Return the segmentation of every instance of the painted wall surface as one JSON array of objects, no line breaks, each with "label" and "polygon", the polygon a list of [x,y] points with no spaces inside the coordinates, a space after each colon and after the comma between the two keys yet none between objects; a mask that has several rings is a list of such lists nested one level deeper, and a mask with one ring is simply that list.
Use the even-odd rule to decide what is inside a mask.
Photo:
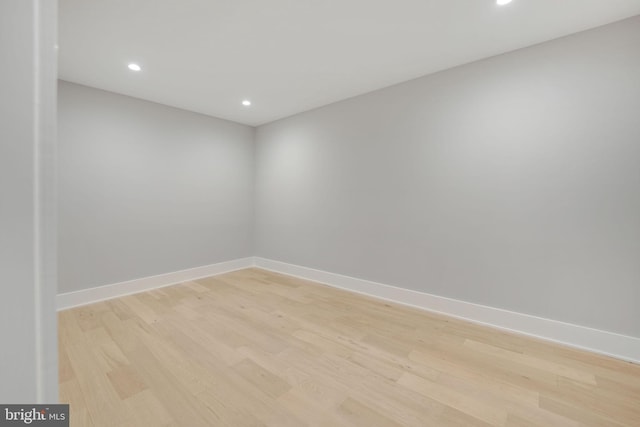
[{"label": "painted wall surface", "polygon": [[57,2],[49,0],[36,1],[4,0],[0,4],[0,48],[2,63],[0,70],[0,285],[2,292],[0,299],[0,402],[5,404],[14,403],[56,403],[58,398],[57,361],[57,343],[55,305],[56,286],[55,269],[55,228],[51,221],[54,214],[52,177],[55,140],[55,110],[56,64],[54,47],[56,39]]},{"label": "painted wall surface", "polygon": [[252,255],[253,181],[253,128],[157,104],[65,82],[59,82],[59,288],[62,293],[222,262]]},{"label": "painted wall surface", "polygon": [[262,257],[570,323],[640,337],[640,79],[640,16],[621,22],[438,73],[259,127],[256,138],[256,255]]}]

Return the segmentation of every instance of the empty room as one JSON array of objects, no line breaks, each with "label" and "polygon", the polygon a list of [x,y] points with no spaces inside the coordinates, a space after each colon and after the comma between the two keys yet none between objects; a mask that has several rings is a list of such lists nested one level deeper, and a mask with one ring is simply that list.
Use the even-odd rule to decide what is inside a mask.
[{"label": "empty room", "polygon": [[0,6],[0,49],[3,58],[0,105],[1,266],[0,425],[293,427],[454,426],[512,427],[551,426],[636,427],[640,425],[640,6],[639,0],[347,0],[343,1],[243,0],[4,0]]}]

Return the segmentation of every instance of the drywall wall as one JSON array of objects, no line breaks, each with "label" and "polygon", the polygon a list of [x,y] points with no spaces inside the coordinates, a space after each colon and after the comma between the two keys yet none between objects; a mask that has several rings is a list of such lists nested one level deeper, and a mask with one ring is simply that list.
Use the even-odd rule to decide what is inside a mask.
[{"label": "drywall wall", "polygon": [[0,278],[2,294],[0,300],[0,404],[57,403],[58,395],[57,364],[57,334],[54,297],[56,293],[55,260],[54,188],[52,179],[54,175],[56,64],[54,48],[56,38],[57,2],[49,0],[34,1],[4,0],[0,3],[0,50],[2,57],[0,76]]},{"label": "drywall wall", "polygon": [[252,256],[253,179],[253,128],[165,106],[65,82],[59,82],[59,291],[68,292],[192,268],[245,257]]},{"label": "drywall wall", "polygon": [[640,337],[640,177],[640,16],[617,23],[439,73],[258,127],[256,138],[256,256],[560,321]]}]

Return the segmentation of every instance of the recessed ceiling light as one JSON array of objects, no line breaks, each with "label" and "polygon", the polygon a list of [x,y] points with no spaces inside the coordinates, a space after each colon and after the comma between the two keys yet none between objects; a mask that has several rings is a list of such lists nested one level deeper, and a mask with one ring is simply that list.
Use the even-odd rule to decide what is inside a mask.
[{"label": "recessed ceiling light", "polygon": [[133,71],[141,71],[141,67],[137,64],[133,63],[129,63],[131,64],[128,64],[128,68]]},{"label": "recessed ceiling light", "polygon": [[513,0],[498,0],[496,1],[497,5],[505,5],[511,2]]},{"label": "recessed ceiling light", "polygon": [[242,101],[242,105],[247,107],[251,105],[251,101],[250,100],[246,100],[246,99]]}]

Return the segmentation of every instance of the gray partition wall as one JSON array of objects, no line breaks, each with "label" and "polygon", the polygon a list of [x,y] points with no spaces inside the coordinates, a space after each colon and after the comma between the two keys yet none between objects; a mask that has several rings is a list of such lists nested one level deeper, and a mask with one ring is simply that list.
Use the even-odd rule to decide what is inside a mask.
[{"label": "gray partition wall", "polygon": [[59,85],[59,287],[61,293],[75,291],[243,258],[252,255],[253,186],[253,148],[254,128],[109,92],[61,81]]},{"label": "gray partition wall", "polygon": [[256,146],[256,251],[257,256],[579,325],[640,337],[640,50],[640,16],[617,23],[445,71],[258,127]]}]

